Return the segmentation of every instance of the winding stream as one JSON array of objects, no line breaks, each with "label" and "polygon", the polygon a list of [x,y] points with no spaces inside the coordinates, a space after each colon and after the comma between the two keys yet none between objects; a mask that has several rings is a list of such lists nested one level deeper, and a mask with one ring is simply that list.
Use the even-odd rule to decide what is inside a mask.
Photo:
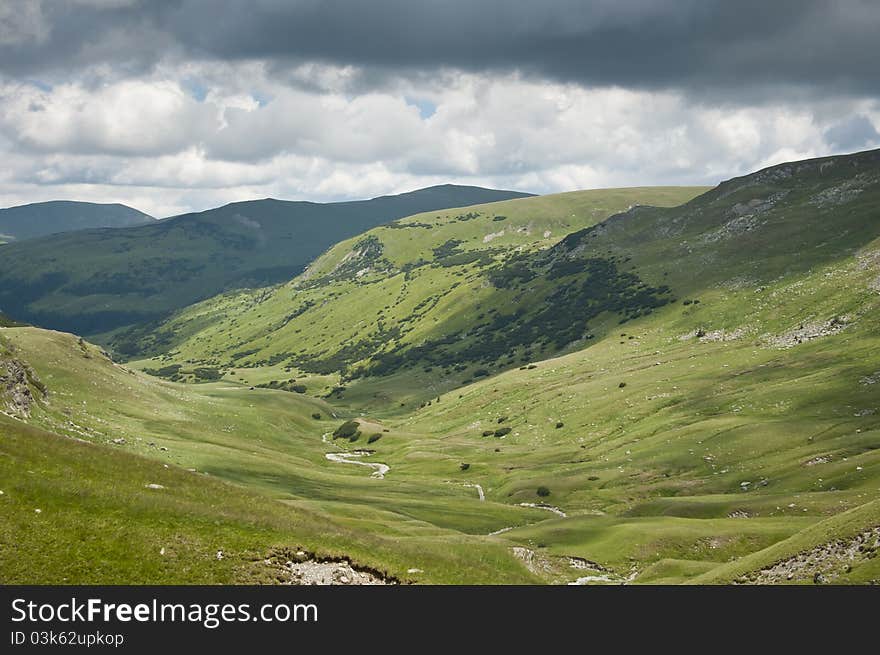
[{"label": "winding stream", "polygon": [[[366,466],[372,469],[371,478],[384,479],[385,474],[390,471],[390,467],[384,463],[360,461],[359,458],[371,456],[372,451],[358,450],[347,452],[326,453],[325,458],[330,461],[338,463]],[[322,435],[322,442],[328,445],[332,445],[329,439],[331,433],[326,433]]]},{"label": "winding stream", "polygon": [[359,461],[357,458],[368,456],[371,454],[360,451],[352,452],[330,453],[325,454],[326,459],[334,462],[341,463],[358,465],[370,467],[374,470],[370,477],[380,479],[384,479],[385,474],[390,471],[390,467],[384,463]]},{"label": "winding stream", "polygon": [[553,506],[543,503],[519,503],[519,506],[545,510],[552,512],[563,518],[567,517],[566,513],[557,507]]},{"label": "winding stream", "polygon": [[467,483],[462,486],[476,489],[479,497],[479,501],[485,501],[485,495],[482,486],[478,484],[473,484]]}]

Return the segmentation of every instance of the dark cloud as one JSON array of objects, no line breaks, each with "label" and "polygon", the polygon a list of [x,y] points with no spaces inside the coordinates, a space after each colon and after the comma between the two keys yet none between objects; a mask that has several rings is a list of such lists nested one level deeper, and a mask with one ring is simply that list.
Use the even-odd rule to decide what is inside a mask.
[{"label": "dark cloud", "polygon": [[873,146],[880,143],[880,136],[869,118],[863,115],[857,115],[831,126],[824,133],[824,139],[831,147],[841,151],[853,151]]},{"label": "dark cloud", "polygon": [[0,40],[0,69],[14,76],[33,75],[99,62],[130,69],[147,67],[168,55],[223,60],[264,59],[281,72],[294,62],[313,61],[359,66],[375,74],[395,75],[449,68],[471,71],[520,71],[529,75],[590,85],[616,85],[634,88],[674,88],[699,93],[721,90],[730,95],[760,87],[763,94],[794,88],[872,95],[880,92],[880,5],[872,0],[563,0],[240,0],[147,0],[132,2],[44,1],[41,14],[49,29],[46,39]]}]

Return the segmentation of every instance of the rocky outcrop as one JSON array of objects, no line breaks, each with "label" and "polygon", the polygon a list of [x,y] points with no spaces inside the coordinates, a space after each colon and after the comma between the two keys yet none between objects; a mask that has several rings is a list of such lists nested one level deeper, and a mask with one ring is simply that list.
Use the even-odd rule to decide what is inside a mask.
[{"label": "rocky outcrop", "polygon": [[37,398],[44,399],[46,395],[46,390],[34,371],[26,364],[14,358],[0,359],[0,411],[17,418],[25,419],[30,417],[32,408]]},{"label": "rocky outcrop", "polygon": [[383,572],[355,564],[349,560],[340,558],[321,558],[301,549],[295,551],[281,549],[272,552],[262,563],[273,570],[275,580],[280,584],[297,585],[377,585],[400,584],[398,579]]},{"label": "rocky outcrop", "polygon": [[838,577],[848,572],[855,565],[862,561],[875,557],[880,550],[880,526],[875,526],[856,535],[849,539],[840,539],[820,545],[758,571],[747,573],[735,581],[739,584],[775,584],[811,580],[817,584],[832,582]]}]

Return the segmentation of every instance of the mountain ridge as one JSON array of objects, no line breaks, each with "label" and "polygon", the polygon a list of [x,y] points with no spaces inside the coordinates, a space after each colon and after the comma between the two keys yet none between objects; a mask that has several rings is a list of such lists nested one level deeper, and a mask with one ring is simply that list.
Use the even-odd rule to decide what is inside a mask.
[{"label": "mountain ridge", "polygon": [[169,312],[228,289],[281,282],[297,274],[321,252],[338,241],[372,227],[418,212],[528,196],[523,193],[452,185],[369,200],[338,203],[272,200],[244,201],[209,210],[179,215],[136,227],[107,230],[86,230],[44,237],[5,245],[0,264],[0,309],[19,320],[51,328],[91,335],[162,317]]},{"label": "mountain ridge", "polygon": [[13,242],[87,229],[106,228],[121,228],[147,224],[154,220],[152,216],[126,205],[119,203],[97,203],[69,200],[55,200],[35,203],[29,203],[0,209],[0,235],[7,237]]}]

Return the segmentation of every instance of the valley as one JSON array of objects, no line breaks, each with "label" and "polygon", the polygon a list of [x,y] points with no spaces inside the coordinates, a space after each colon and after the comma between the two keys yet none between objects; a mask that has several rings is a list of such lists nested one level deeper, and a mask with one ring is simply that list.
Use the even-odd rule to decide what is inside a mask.
[{"label": "valley", "polygon": [[[430,210],[381,224],[331,245],[298,276],[237,287],[135,325],[101,325],[89,338],[8,322],[0,331],[0,464],[3,468],[0,577],[11,582],[278,582],[277,557],[299,549],[315,559],[346,560],[398,583],[481,584],[877,583],[880,575],[880,331],[880,150],[778,165],[710,188],[664,187],[584,191]],[[75,567],[46,556],[53,546],[76,544]]]}]

